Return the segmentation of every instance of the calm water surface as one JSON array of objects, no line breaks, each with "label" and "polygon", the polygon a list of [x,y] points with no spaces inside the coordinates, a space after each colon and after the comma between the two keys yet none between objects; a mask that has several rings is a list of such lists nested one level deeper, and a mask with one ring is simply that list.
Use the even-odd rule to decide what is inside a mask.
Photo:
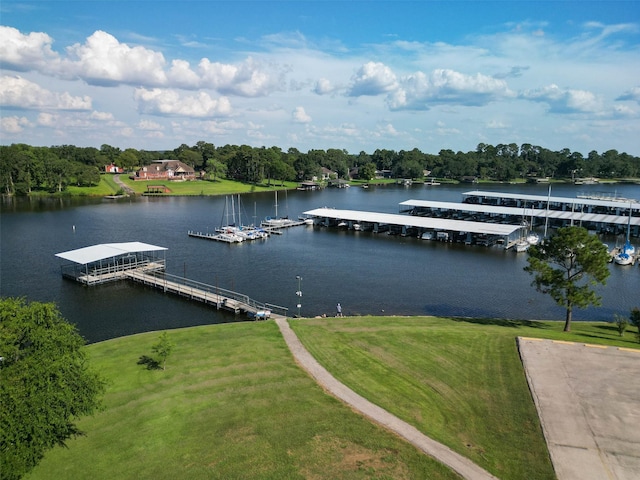
[{"label": "calm water surface", "polygon": [[[187,237],[187,230],[212,231],[223,222],[225,199],[216,197],[113,199],[15,200],[3,202],[0,226],[0,295],[56,302],[64,316],[77,325],[81,334],[91,342],[139,332],[246,319],[138,285],[123,282],[88,288],[61,278],[57,253],[99,243],[139,241],[167,247],[167,272],[244,293],[255,299],[288,307],[291,314],[297,313],[297,275],[302,276],[302,316],[334,315],[336,302],[341,302],[345,314],[445,315],[532,319],[564,319],[564,311],[530,286],[531,278],[523,269],[527,256],[498,248],[473,247],[361,232],[350,232],[299,226],[264,241],[232,245]],[[296,217],[306,210],[324,206],[349,209],[398,213],[398,203],[410,199],[461,201],[461,193],[473,189],[468,186],[409,187],[392,186],[279,194],[278,214]],[[615,312],[627,316],[631,308],[640,304],[640,268],[610,265],[611,275],[605,287],[600,288],[603,306],[573,312],[576,320],[612,320]],[[275,214],[274,194],[246,194],[241,197],[244,222],[250,223]],[[599,192],[639,198],[639,186],[596,186],[554,186],[553,195],[564,196]],[[546,195],[548,187],[497,185],[482,189]],[[623,240],[614,238],[603,239],[612,244]]]}]

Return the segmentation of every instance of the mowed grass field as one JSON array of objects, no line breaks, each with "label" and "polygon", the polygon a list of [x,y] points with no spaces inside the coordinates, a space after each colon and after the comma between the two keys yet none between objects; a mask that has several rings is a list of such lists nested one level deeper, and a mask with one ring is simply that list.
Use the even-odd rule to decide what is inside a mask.
[{"label": "mowed grass field", "polygon": [[[54,448],[27,479],[89,478],[94,479],[199,478],[230,479],[447,479],[459,477],[393,435],[363,418],[327,394],[296,365],[273,321],[216,325],[168,331],[176,346],[167,363],[167,370],[147,370],[136,363],[141,355],[150,355],[159,332],[137,335],[87,346],[93,365],[110,381],[103,411],[78,423],[88,435],[68,441],[68,448]],[[307,348],[334,375],[362,395],[473,460],[501,479],[551,479],[555,477],[517,351],[516,336],[532,336],[638,348],[632,332],[619,337],[613,325],[602,323],[574,323],[572,334],[563,334],[561,322],[522,322],[424,317],[347,317],[288,320]]]},{"label": "mowed grass field", "polygon": [[27,478],[32,479],[350,479],[455,479],[460,477],[392,434],[373,424],[327,394],[295,363],[274,322],[246,322],[171,330],[168,336],[176,345],[167,362],[167,370],[148,370],[136,363],[141,355],[152,355],[151,346],[159,340],[158,332],[116,339],[88,346],[92,364],[109,381],[104,410],[78,423],[86,435],[68,441],[67,448],[55,447]]},{"label": "mowed grass field", "polygon": [[555,479],[535,407],[530,394],[517,348],[516,336],[527,336],[590,343],[616,345],[632,348],[640,347],[630,329],[620,338],[613,324],[585,322],[574,323],[571,334],[562,333],[562,322],[524,322],[501,320],[453,319],[428,317],[349,317],[338,319],[289,320],[293,329],[313,356],[340,380],[358,393],[413,425],[421,431],[474,461],[501,479]]},{"label": "mowed grass field", "polygon": [[295,189],[298,183],[292,182],[283,182],[279,180],[272,180],[270,186],[266,183],[256,185],[247,183],[223,179],[186,181],[184,182],[163,180],[165,181],[134,181],[128,178],[128,175],[121,174],[120,179],[138,194],[142,194],[146,192],[148,186],[157,186],[161,185],[167,187],[169,191],[167,195],[189,196],[208,195],[223,195],[248,193],[270,191],[281,189]]}]

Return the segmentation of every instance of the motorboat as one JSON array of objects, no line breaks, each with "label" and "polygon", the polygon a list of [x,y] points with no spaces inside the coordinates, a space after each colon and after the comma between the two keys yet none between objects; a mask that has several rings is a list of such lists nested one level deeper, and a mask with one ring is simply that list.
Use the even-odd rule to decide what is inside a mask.
[{"label": "motorboat", "polygon": [[537,233],[533,232],[531,232],[525,237],[526,242],[530,245],[537,245],[540,241],[540,237]]}]

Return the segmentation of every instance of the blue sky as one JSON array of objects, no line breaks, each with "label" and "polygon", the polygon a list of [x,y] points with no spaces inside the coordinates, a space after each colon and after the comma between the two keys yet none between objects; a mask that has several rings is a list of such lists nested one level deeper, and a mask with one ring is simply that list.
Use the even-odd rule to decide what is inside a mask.
[{"label": "blue sky", "polygon": [[3,1],[0,5],[0,132],[2,144],[21,142],[37,145],[113,146],[160,150],[204,140],[218,146],[229,144],[307,149],[343,148],[354,154],[382,148],[436,153],[442,149],[470,151],[480,143],[530,143],[555,150],[566,148],[584,153],[615,149],[640,156],[640,1],[579,2],[575,1],[342,1],[230,1]]}]

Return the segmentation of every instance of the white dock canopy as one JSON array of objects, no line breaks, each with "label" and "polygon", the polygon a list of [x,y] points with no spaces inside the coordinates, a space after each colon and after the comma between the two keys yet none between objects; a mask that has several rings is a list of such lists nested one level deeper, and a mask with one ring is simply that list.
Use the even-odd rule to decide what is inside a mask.
[{"label": "white dock canopy", "polygon": [[632,217],[630,221],[628,216],[607,214],[589,213],[585,213],[579,210],[574,211],[566,210],[550,210],[527,207],[519,207],[500,206],[481,204],[448,202],[417,200],[408,200],[400,203],[400,208],[408,211],[413,207],[436,210],[450,210],[452,211],[493,215],[514,216],[528,219],[532,217],[556,219],[576,222],[592,222],[626,226],[629,221],[634,226],[640,226],[640,217]]},{"label": "white dock canopy", "polygon": [[542,202],[546,204],[547,200],[551,203],[572,205],[599,206],[611,208],[628,209],[629,207],[634,210],[640,210],[640,202],[634,199],[622,198],[596,198],[588,196],[568,197],[549,196],[489,191],[482,191],[476,190],[462,193],[464,198],[474,197],[478,197],[498,199],[508,199],[535,202]]},{"label": "white dock canopy", "polygon": [[56,256],[78,264],[84,265],[119,256],[138,253],[156,251],[162,251],[167,250],[167,248],[139,242],[127,242],[123,243],[112,243],[95,245],[56,254]]},{"label": "white dock canopy", "polygon": [[518,225],[514,225],[457,220],[424,217],[396,214],[392,214],[350,210],[341,210],[329,208],[318,208],[304,212],[305,215],[317,217],[323,217],[347,221],[362,222],[411,227],[438,230],[465,232],[490,235],[509,236],[523,227]]}]

